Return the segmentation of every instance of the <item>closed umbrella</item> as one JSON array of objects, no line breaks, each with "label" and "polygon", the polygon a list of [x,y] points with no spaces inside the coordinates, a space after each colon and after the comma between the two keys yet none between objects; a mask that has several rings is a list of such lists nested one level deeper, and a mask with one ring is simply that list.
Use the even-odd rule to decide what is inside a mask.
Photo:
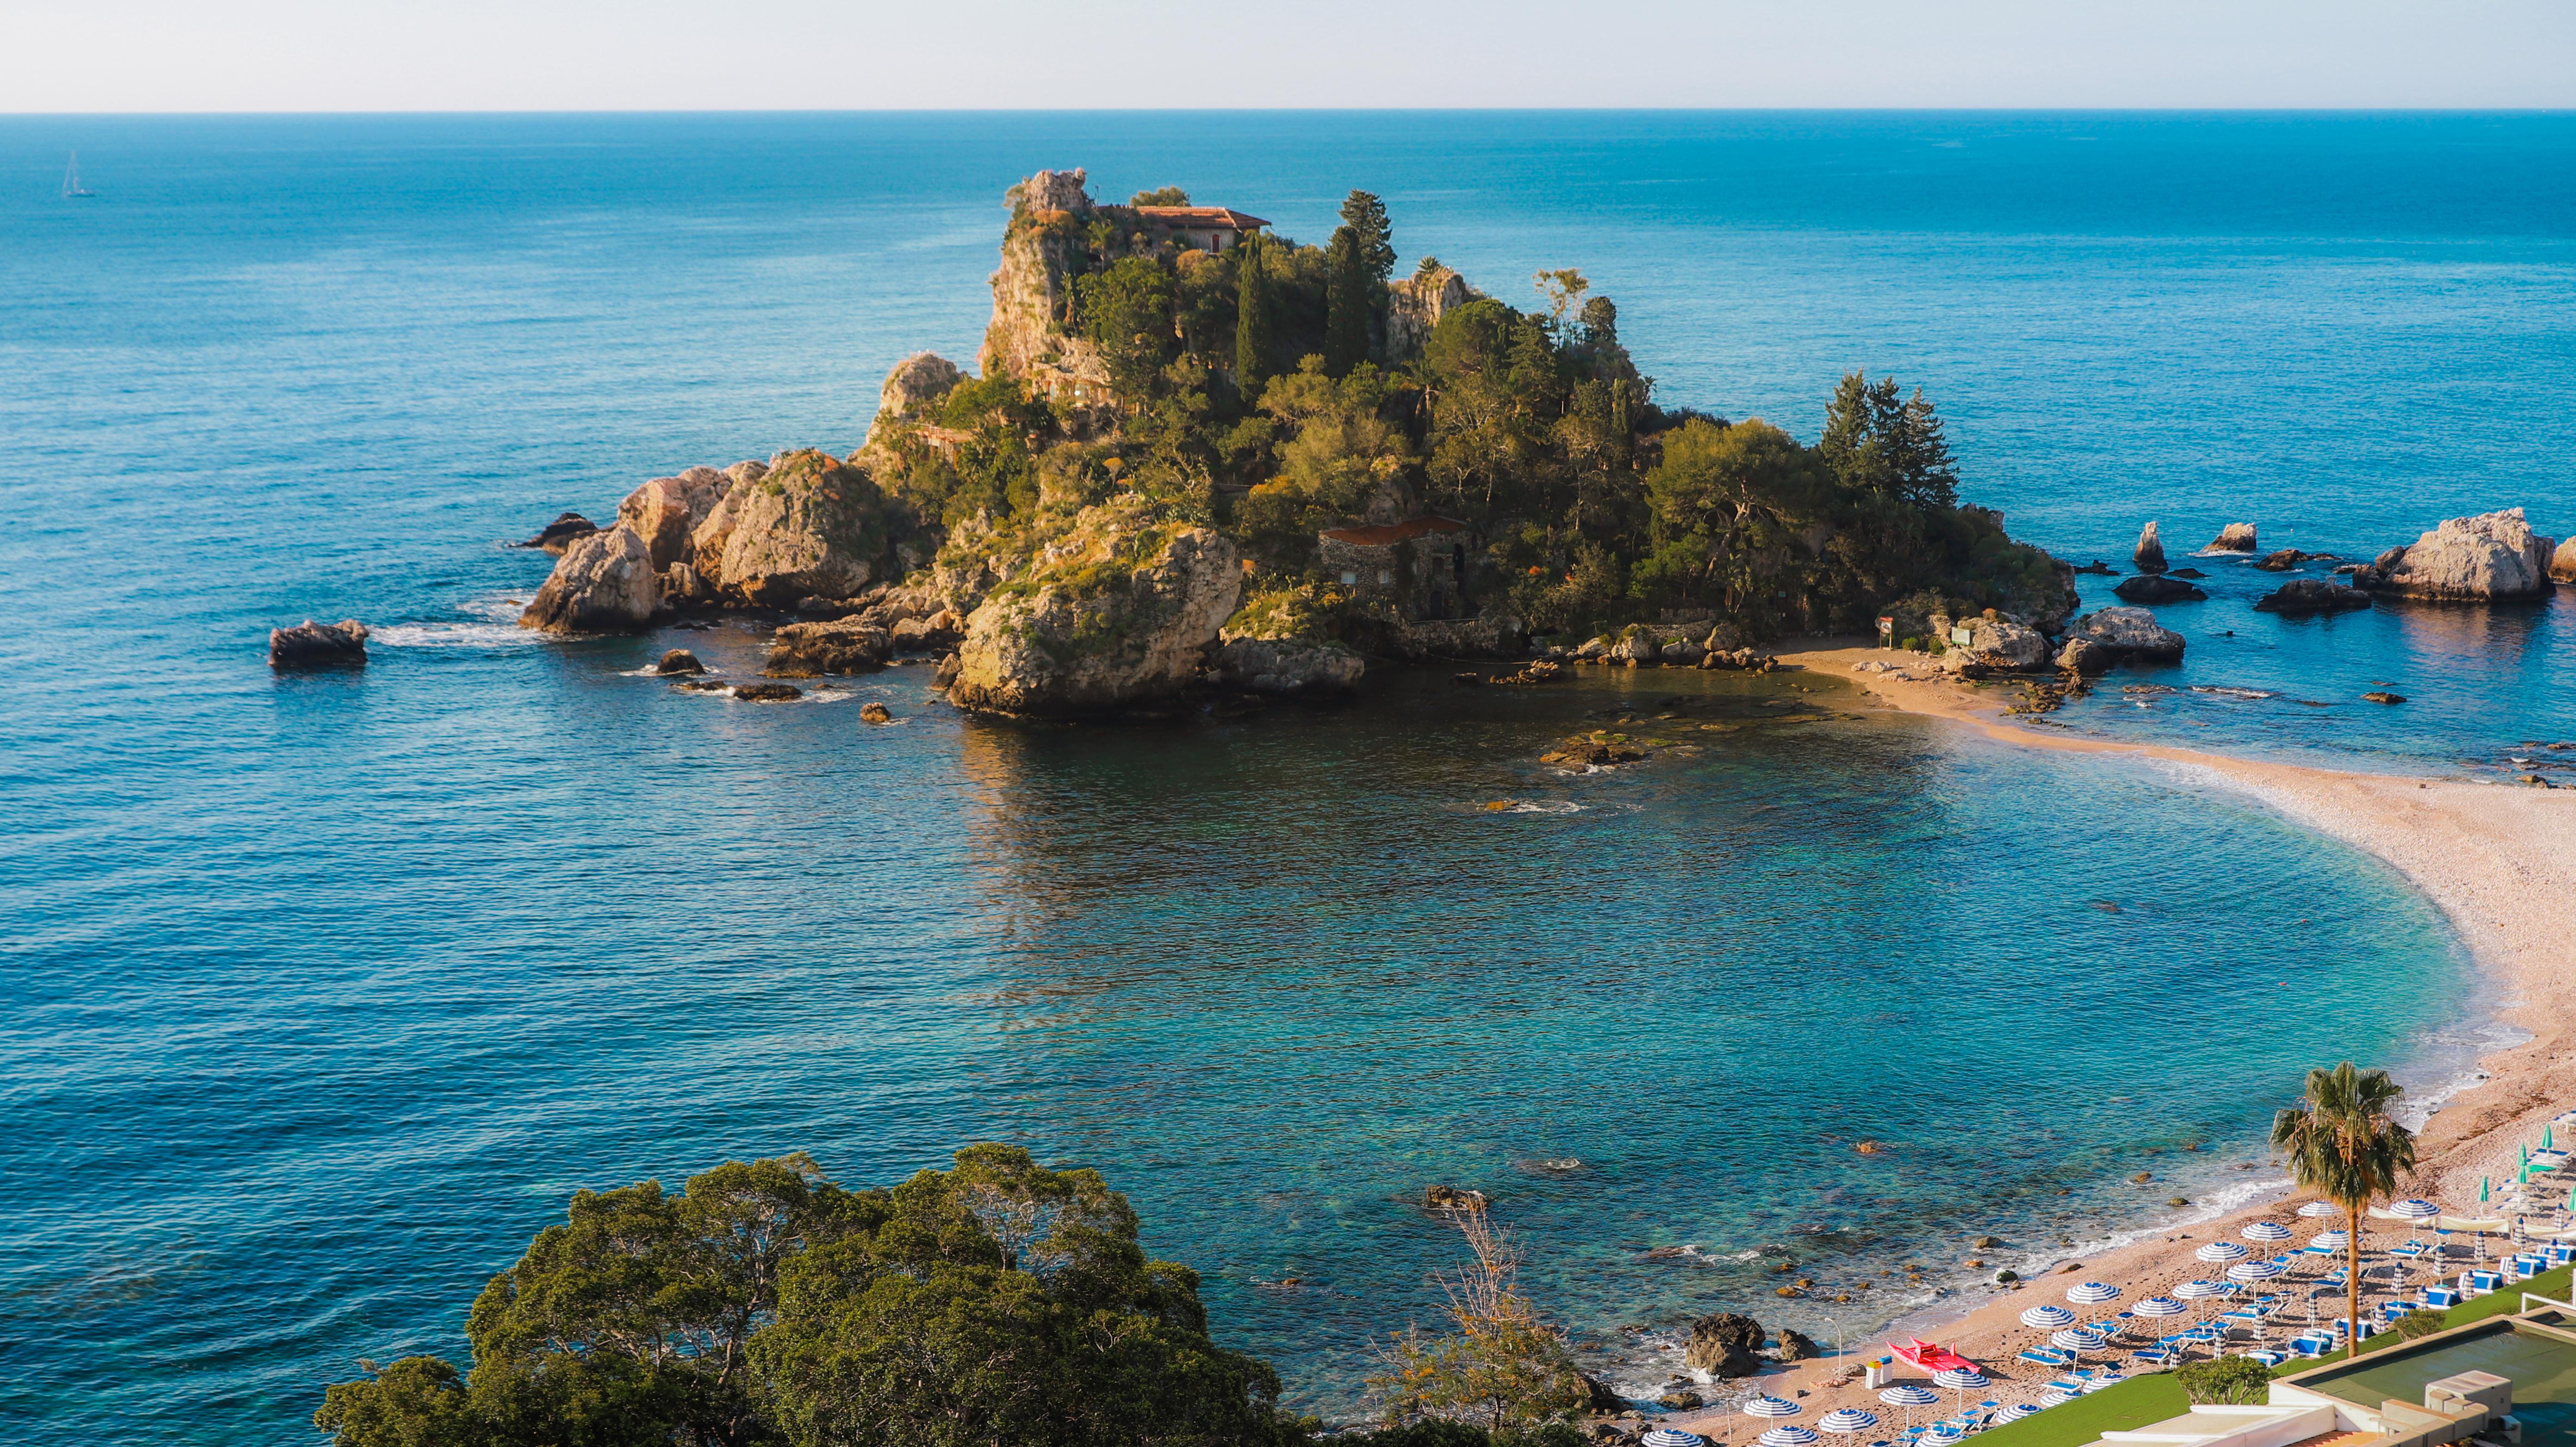
[{"label": "closed umbrella", "polygon": [[2249,1248],[2234,1242],[2216,1241],[2200,1247],[2195,1254],[2200,1261],[2216,1264],[2231,1263],[2245,1259],[2250,1253]]},{"label": "closed umbrella", "polygon": [[1848,1435],[1875,1428],[1880,1421],[1876,1414],[1858,1408],[1842,1408],[1825,1414],[1816,1425],[1818,1430],[1829,1433]]},{"label": "closed umbrella", "polygon": [[1818,1433],[1808,1428],[1792,1425],[1785,1425],[1770,1429],[1760,1434],[1755,1440],[1763,1447],[1813,1447],[1819,1440]]},{"label": "closed umbrella", "polygon": [[1640,1440],[1643,1447],[1705,1447],[1705,1439],[1698,1434],[1676,1428],[1657,1428],[1644,1434]]},{"label": "closed umbrella", "polygon": [[1905,1384],[1888,1388],[1880,1392],[1879,1399],[1885,1405],[1897,1406],[1906,1409],[1906,1427],[1911,1428],[1911,1411],[1916,1407],[1937,1405],[1938,1394],[1927,1388],[1910,1384]]}]

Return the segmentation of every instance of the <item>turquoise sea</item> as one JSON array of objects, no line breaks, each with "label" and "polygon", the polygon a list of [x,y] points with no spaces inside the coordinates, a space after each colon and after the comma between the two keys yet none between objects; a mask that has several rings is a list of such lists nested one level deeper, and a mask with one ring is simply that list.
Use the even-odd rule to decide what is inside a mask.
[{"label": "turquoise sea", "polygon": [[[304,1442],[320,1388],[364,1358],[460,1349],[463,1307],[572,1191],[803,1147],[847,1183],[886,1183],[985,1137],[1101,1168],[1139,1204],[1155,1250],[1200,1267],[1220,1335],[1277,1361],[1302,1406],[1347,1416],[1374,1337],[1432,1315],[1455,1235],[1408,1203],[1432,1181],[1483,1187],[1531,1251],[1530,1284],[1615,1377],[1655,1381],[1659,1333],[1722,1307],[1858,1341],[1924,1293],[1776,1301],[1779,1261],[1837,1290],[1907,1261],[1961,1291],[1966,1238],[1999,1231],[2007,1264],[2255,1188],[2261,1127],[2305,1066],[2351,1055],[2437,1088],[2485,1035],[2487,1002],[2443,921],[2384,869],[2185,776],[2122,760],[2035,758],[1908,721],[1825,719],[1709,732],[1695,725],[1848,699],[1735,676],[1642,672],[1555,690],[1454,690],[1436,675],[1381,677],[1354,705],[1125,728],[1025,729],[958,719],[900,668],[792,707],[681,696],[629,673],[674,639],[538,643],[505,622],[549,561],[499,544],[681,466],[857,441],[886,367],[918,347],[972,358],[1007,184],[1037,167],[1087,165],[1102,196],[1173,182],[1317,240],[1352,185],[1386,197],[1406,261],[1430,251],[1508,299],[1539,266],[1585,269],[1666,400],[1814,431],[1833,377],[1855,366],[1924,384],[1948,415],[1973,496],[2064,557],[2119,559],[2149,517],[2182,552],[2237,519],[2279,545],[2365,556],[2456,513],[2523,504],[2544,533],[2576,531],[2576,117],[2557,115],[1376,114],[0,119],[0,740],[0,1420],[23,1442]],[[2525,740],[2576,738],[2570,607],[2387,611],[2298,625],[2251,613],[2256,576],[2210,563],[2212,601],[2164,610],[2192,650],[2146,705],[2113,687],[2058,716],[2069,728],[2500,779]],[[365,618],[380,642],[363,677],[272,679],[263,630],[304,616]],[[1642,769],[1568,779],[1535,755],[1613,710],[1695,744]],[[760,641],[732,627],[684,641],[746,671]],[[2415,701],[2391,710],[2350,700],[2384,679]],[[94,198],[57,194],[72,148]]]}]

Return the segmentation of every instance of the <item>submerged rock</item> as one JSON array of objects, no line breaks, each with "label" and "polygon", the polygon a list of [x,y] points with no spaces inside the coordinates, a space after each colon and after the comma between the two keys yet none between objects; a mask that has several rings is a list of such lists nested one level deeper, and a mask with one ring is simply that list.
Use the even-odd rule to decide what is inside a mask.
[{"label": "submerged rock", "polygon": [[739,685],[732,690],[732,696],[739,700],[755,702],[795,701],[803,696],[803,691],[796,686],[776,683]]},{"label": "submerged rock", "polygon": [[2150,521],[2144,526],[2133,554],[2134,571],[2141,574],[2159,574],[2166,570],[2167,560],[2159,538],[2157,522]]},{"label": "submerged rock", "polygon": [[2144,574],[2125,579],[2113,589],[2114,593],[2124,601],[2135,604],[2154,604],[2206,600],[2208,593],[2191,583],[2159,574]]},{"label": "submerged rock", "polygon": [[2304,578],[2287,582],[2279,589],[2259,599],[2252,605],[2256,610],[2291,616],[2305,616],[2369,608],[2373,604],[2368,593],[2324,579]]},{"label": "submerged rock", "polygon": [[2204,551],[2210,553],[2233,553],[2250,554],[2259,551],[2256,525],[2249,522],[2226,524]]},{"label": "submerged rock", "polygon": [[2081,617],[2071,625],[2072,638],[2102,647],[2123,660],[2158,662],[2179,662],[2185,650],[2185,639],[2178,633],[2161,626],[2149,610],[2136,607],[2111,607]]},{"label": "submerged rock", "polygon": [[2264,556],[2253,563],[2254,567],[2268,571],[2288,571],[2311,556],[2296,549],[2283,549]]},{"label": "submerged rock", "polygon": [[883,669],[892,651],[887,632],[857,618],[783,625],[774,636],[772,651],[762,673],[769,677],[809,677],[828,674],[850,675]]},{"label": "submerged rock", "polygon": [[1481,1191],[1442,1184],[1434,1184],[1425,1189],[1423,1205],[1428,1209],[1444,1211],[1477,1211],[1485,1209],[1489,1204],[1489,1197]]},{"label": "submerged rock", "polygon": [[2512,601],[2544,597],[2551,591],[2550,571],[2555,541],[2532,532],[2520,507],[2444,521],[2409,545],[2389,550],[2353,575],[2356,587],[2406,598],[2443,601]]},{"label": "submerged rock", "polygon": [[660,602],[660,590],[647,546],[633,528],[623,525],[581,537],[566,550],[538,594],[518,620],[521,626],[559,633],[639,631],[650,622]]},{"label": "submerged rock", "polygon": [[364,667],[369,659],[364,645],[370,631],[355,618],[328,625],[308,618],[292,628],[273,629],[269,636],[268,664],[274,669],[284,671]]},{"label": "submerged rock", "polygon": [[2406,696],[2392,692],[2380,691],[2370,691],[2360,695],[2364,700],[2387,705],[2403,704],[2407,701]]},{"label": "submerged rock", "polygon": [[964,707],[1003,713],[1077,713],[1113,708],[1173,693],[1195,680],[1241,592],[1242,568],[1236,545],[1212,529],[1171,519],[1144,500],[1132,496],[1083,509],[1025,573],[993,591],[969,618],[950,699]]},{"label": "submerged rock", "polygon": [[538,534],[515,546],[541,550],[556,556],[562,556],[573,541],[600,531],[598,526],[577,512],[565,511],[544,527]]}]

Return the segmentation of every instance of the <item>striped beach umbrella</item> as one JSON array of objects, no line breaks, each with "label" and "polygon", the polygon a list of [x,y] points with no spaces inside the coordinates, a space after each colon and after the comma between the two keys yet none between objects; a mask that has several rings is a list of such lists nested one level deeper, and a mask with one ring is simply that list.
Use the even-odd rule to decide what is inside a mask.
[{"label": "striped beach umbrella", "polygon": [[2248,1240],[2269,1243],[2285,1242],[2293,1239],[2294,1233],[2288,1226],[2268,1221],[2257,1221],[2241,1229],[2240,1235]]},{"label": "striped beach umbrella", "polygon": [[1817,1430],[1829,1433],[1848,1435],[1875,1428],[1879,1422],[1877,1415],[1862,1409],[1845,1407],[1825,1414],[1816,1424]]},{"label": "striped beach umbrella", "polygon": [[2248,1248],[2235,1242],[2214,1241],[2198,1249],[2195,1256],[2201,1261],[2216,1264],[2231,1263],[2245,1259],[2250,1253]]},{"label": "striped beach umbrella", "polygon": [[2119,1287],[2104,1282],[2085,1282],[2069,1289],[2065,1294],[2066,1300],[2076,1304],[2098,1304],[2117,1300],[2122,1293]]},{"label": "striped beach umbrella", "polygon": [[1937,1405],[1938,1394],[1927,1388],[1911,1384],[1902,1384],[1880,1391],[1878,1399],[1884,1404],[1905,1409],[1907,1428],[1911,1428],[1911,1413],[1914,1408]]},{"label": "striped beach umbrella", "polygon": [[1769,1418],[1784,1418],[1800,1414],[1803,1410],[1797,1403],[1765,1395],[1749,1399],[1739,1405],[1739,1410],[1748,1415]]},{"label": "striped beach umbrella", "polygon": [[2230,1267],[2227,1272],[2229,1278],[2236,1281],[2249,1283],[2272,1279],[2283,1274],[2287,1269],[2281,1262],[2267,1260],[2242,1262]]},{"label": "striped beach umbrella", "polygon": [[2000,1415],[2007,1420],[2016,1420],[2036,1414],[2043,1409],[2040,1405],[2032,1403],[2019,1403],[2004,1409]]},{"label": "striped beach umbrella", "polygon": [[2072,1327],[2053,1333],[2050,1339],[2052,1345],[2068,1351],[2080,1354],[2084,1352],[2101,1350],[2108,1344],[2108,1338],[2103,1332],[2087,1327]]},{"label": "striped beach umbrella", "polygon": [[2342,1251],[2349,1243],[2349,1233],[2342,1230],[2334,1230],[2320,1233],[2310,1241],[2310,1247],[2327,1251]]},{"label": "striped beach umbrella", "polygon": [[1964,1391],[1971,1389],[1982,1389],[1990,1385],[1990,1379],[1974,1368],[1952,1368],[1935,1373],[1932,1379],[1935,1386],[1951,1389],[1958,1393],[1957,1405],[1964,1408]]},{"label": "striped beach umbrella", "polygon": [[2298,1208],[2296,1214],[2302,1217],[2312,1218],[2340,1217],[2344,1214],[2341,1207],[2331,1202],[2319,1200],[2307,1203]]},{"label": "striped beach umbrella", "polygon": [[2087,1382],[2083,1389],[2087,1395],[2098,1392],[2125,1380],[2125,1376],[2117,1372],[2104,1372]]},{"label": "striped beach umbrella", "polygon": [[1929,1443],[1955,1443],[1961,1441],[1966,1434],[1964,1429],[1956,1424],[1946,1421],[1935,1424],[1924,1432],[1921,1441]]},{"label": "striped beach umbrella", "polygon": [[1675,1428],[1657,1428],[1644,1434],[1640,1440],[1643,1447],[1705,1447],[1706,1439],[1698,1434]]},{"label": "striped beach umbrella", "polygon": [[2077,1394],[2060,1388],[2050,1387],[2040,1394],[2039,1401],[2042,1406],[2058,1406],[2075,1399]]},{"label": "striped beach umbrella", "polygon": [[2132,1309],[2139,1317],[2162,1318],[2185,1314],[2189,1309],[2183,1302],[2170,1296],[2157,1296],[2138,1302]]},{"label": "striped beach umbrella", "polygon": [[2203,1300],[2224,1295],[2227,1290],[2220,1282],[2204,1279],[2197,1279],[2180,1284],[2171,1293],[2174,1298],[2187,1302]]},{"label": "striped beach umbrella", "polygon": [[1817,1432],[1804,1426],[1784,1425],[1764,1431],[1755,1440],[1763,1447],[1812,1447],[1820,1440]]},{"label": "striped beach umbrella", "polygon": [[2420,1198],[2412,1198],[2391,1203],[2388,1214],[2413,1223],[2437,1218],[2441,1213],[2440,1207],[2434,1203]]},{"label": "striped beach umbrella", "polygon": [[2045,1331],[2070,1326],[2076,1321],[2075,1314],[2062,1307],[2050,1304],[2033,1307],[2021,1313],[2020,1320],[2024,1325]]}]

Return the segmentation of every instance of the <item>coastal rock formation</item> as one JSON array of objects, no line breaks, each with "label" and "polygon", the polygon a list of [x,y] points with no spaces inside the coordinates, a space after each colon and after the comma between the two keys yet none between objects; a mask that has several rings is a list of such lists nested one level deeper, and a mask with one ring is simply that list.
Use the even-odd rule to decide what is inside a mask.
[{"label": "coastal rock formation", "polygon": [[2296,549],[2283,549],[2264,556],[2253,563],[2254,567],[2268,571],[2288,571],[2311,556]]},{"label": "coastal rock formation", "polygon": [[675,648],[666,651],[656,666],[656,672],[662,675],[697,675],[706,672],[703,663],[689,650]]},{"label": "coastal rock formation", "polygon": [[515,546],[544,551],[559,558],[573,542],[598,531],[599,527],[577,512],[565,511],[544,527],[538,534]]},{"label": "coastal rock formation", "polygon": [[827,674],[858,674],[883,668],[893,649],[887,633],[858,619],[837,620],[785,625],[777,631],[763,674],[770,677],[808,677]]},{"label": "coastal rock formation", "polygon": [[2172,602],[2206,600],[2208,593],[2191,583],[2160,574],[2142,574],[2124,580],[2113,589],[2114,593],[2124,601],[2135,604],[2159,604]]},{"label": "coastal rock formation", "polygon": [[878,725],[890,724],[893,720],[890,710],[883,703],[871,701],[863,705],[860,711],[860,716],[863,723]]},{"label": "coastal rock formation", "polygon": [[903,417],[924,404],[942,398],[964,378],[958,366],[933,353],[925,351],[906,358],[892,369],[881,388],[878,416],[882,418]]},{"label": "coastal rock formation", "polygon": [[521,626],[558,633],[638,631],[648,624],[660,603],[659,587],[646,543],[632,527],[622,525],[580,537],[564,553],[538,594],[518,620]]},{"label": "coastal rock formation", "polygon": [[1409,277],[1389,284],[1385,322],[1387,356],[1399,362],[1416,357],[1441,318],[1480,296],[1457,271],[1431,262]]},{"label": "coastal rock formation", "polygon": [[2097,645],[2126,661],[2179,662],[2186,648],[2183,635],[2161,626],[2149,610],[2137,607],[2110,607],[2079,618],[2071,625],[2072,638]]},{"label": "coastal rock formation", "polygon": [[952,611],[941,609],[924,616],[902,616],[892,623],[888,636],[895,651],[906,653],[945,653],[953,651],[962,644],[964,636],[963,621]]},{"label": "coastal rock formation", "polygon": [[806,596],[842,597],[862,590],[883,566],[888,532],[883,501],[866,473],[817,449],[788,453],[753,482],[736,484],[691,537],[696,569],[727,600],[756,606],[785,607]]},{"label": "coastal rock formation", "polygon": [[364,644],[370,633],[361,622],[351,619],[327,625],[308,618],[292,628],[273,629],[269,636],[268,664],[279,671],[364,667],[368,660]]},{"label": "coastal rock formation", "polygon": [[2226,524],[2215,539],[2203,551],[2207,553],[2227,553],[2250,554],[2259,551],[2255,524],[2247,522]]},{"label": "coastal rock formation", "polygon": [[1978,619],[1969,621],[1970,637],[1967,643],[1954,645],[1940,657],[1940,665],[1946,670],[1967,678],[1988,676],[1993,673],[2027,671],[2044,667],[2048,658],[2047,638],[2040,631],[2020,624],[1994,619]]},{"label": "coastal rock formation", "polygon": [[2059,668],[2082,675],[2093,675],[2104,671],[2117,661],[2118,656],[2112,649],[2089,638],[2076,637],[2068,639],[2057,655],[2056,661]]},{"label": "coastal rock formation", "polygon": [[2157,522],[2150,521],[2144,526],[2133,554],[2134,571],[2140,574],[2160,574],[2167,569],[2167,560],[2159,539]]},{"label": "coastal rock formation", "polygon": [[1211,674],[1223,683],[1257,693],[1278,694],[1337,692],[1353,689],[1365,672],[1365,661],[1341,642],[1238,637],[1224,641],[1214,661]]},{"label": "coastal rock formation", "polygon": [[1721,1313],[1694,1320],[1683,1360],[1690,1369],[1721,1379],[1751,1376],[1762,1370],[1764,1364],[1758,1354],[1768,1334],[1757,1320],[1735,1313]]},{"label": "coastal rock formation", "polygon": [[2565,583],[2576,583],[2576,536],[2561,542],[2552,554],[2548,570],[2549,576],[2555,581]]},{"label": "coastal rock formation", "polygon": [[2259,599],[2252,605],[2256,610],[2291,616],[2303,616],[2368,608],[2373,604],[2369,593],[2325,579],[2302,578],[2285,583],[2281,588]]},{"label": "coastal rock formation", "polygon": [[1777,1332],[1778,1359],[1785,1362],[1800,1362],[1814,1359],[1820,1354],[1813,1339],[1793,1329],[1784,1327]]},{"label": "coastal rock formation", "polygon": [[1476,1211],[1485,1209],[1490,1203],[1488,1195],[1481,1191],[1442,1184],[1433,1184],[1425,1189],[1423,1205],[1428,1209],[1440,1211]]},{"label": "coastal rock formation", "polygon": [[735,485],[731,476],[708,467],[693,467],[674,477],[657,478],[643,484],[621,502],[617,514],[619,523],[634,529],[645,541],[657,573],[692,558],[691,535]]},{"label": "coastal rock formation", "polygon": [[1140,497],[1130,496],[1084,509],[1024,575],[995,590],[969,619],[950,698],[963,707],[1006,713],[1072,713],[1110,708],[1174,692],[1196,678],[1222,624],[1233,614],[1241,590],[1241,556],[1232,542],[1211,529],[1171,519]]},{"label": "coastal rock formation", "polygon": [[2549,572],[2555,541],[2532,532],[2520,507],[2486,514],[2446,520],[2411,544],[2389,550],[2353,575],[2355,585],[2369,591],[2416,599],[2444,601],[2511,601],[2545,597],[2552,587]]},{"label": "coastal rock formation", "polygon": [[1005,233],[1000,266],[990,279],[995,307],[978,355],[978,369],[985,377],[1011,376],[1052,400],[1075,404],[1109,401],[1111,393],[1107,366],[1094,342],[1059,325],[1069,315],[1071,282],[1088,267],[1084,226],[1093,212],[1083,169],[1039,172],[1010,189],[1012,217]]}]

